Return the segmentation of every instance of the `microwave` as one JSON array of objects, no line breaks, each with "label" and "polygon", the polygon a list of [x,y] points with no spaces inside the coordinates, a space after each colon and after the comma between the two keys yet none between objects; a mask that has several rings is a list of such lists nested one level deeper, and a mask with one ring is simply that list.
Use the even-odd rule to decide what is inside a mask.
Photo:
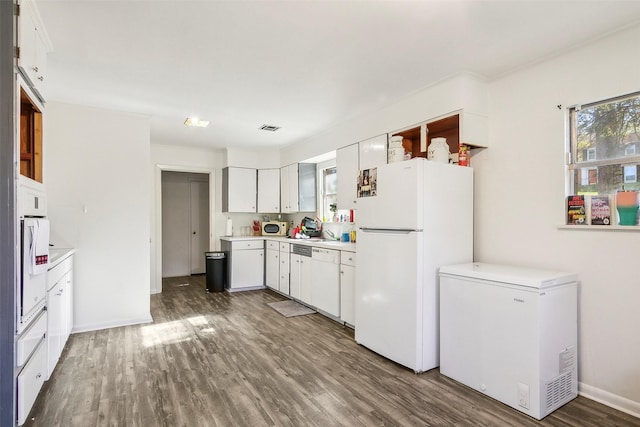
[{"label": "microwave", "polygon": [[273,221],[261,222],[261,233],[264,237],[265,235],[272,236],[286,236],[287,223],[285,222]]}]

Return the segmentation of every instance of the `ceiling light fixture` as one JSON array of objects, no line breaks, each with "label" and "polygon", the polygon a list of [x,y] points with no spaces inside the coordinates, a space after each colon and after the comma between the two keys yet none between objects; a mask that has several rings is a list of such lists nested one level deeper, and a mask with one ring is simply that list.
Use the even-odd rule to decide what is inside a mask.
[{"label": "ceiling light fixture", "polygon": [[261,130],[269,131],[274,132],[281,128],[280,127],[271,125],[267,125],[265,124],[260,127]]},{"label": "ceiling light fixture", "polygon": [[185,121],[184,120],[184,125],[188,126],[207,127],[210,123],[210,121],[206,121],[200,120],[196,117],[187,117]]}]

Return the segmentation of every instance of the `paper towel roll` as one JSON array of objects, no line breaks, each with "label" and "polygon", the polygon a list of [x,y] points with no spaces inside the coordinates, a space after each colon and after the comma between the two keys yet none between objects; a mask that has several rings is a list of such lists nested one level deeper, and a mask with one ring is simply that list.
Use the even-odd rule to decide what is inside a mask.
[{"label": "paper towel roll", "polygon": [[226,227],[225,236],[232,236],[233,232],[232,221],[230,217],[229,217],[226,222]]}]

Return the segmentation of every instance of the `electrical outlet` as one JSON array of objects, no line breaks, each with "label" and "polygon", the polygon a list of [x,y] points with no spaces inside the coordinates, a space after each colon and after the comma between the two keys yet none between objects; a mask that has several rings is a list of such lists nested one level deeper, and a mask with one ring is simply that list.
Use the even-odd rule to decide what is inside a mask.
[{"label": "electrical outlet", "polygon": [[526,409],[529,409],[530,401],[530,393],[529,386],[525,384],[521,383],[518,383],[518,405]]}]

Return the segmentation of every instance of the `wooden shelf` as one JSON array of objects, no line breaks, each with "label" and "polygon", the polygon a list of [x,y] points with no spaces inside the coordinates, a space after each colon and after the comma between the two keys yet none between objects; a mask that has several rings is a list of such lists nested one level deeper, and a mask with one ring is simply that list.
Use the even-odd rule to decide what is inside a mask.
[{"label": "wooden shelf", "polygon": [[34,101],[28,95],[22,87],[20,93],[20,174],[39,182],[43,182],[42,141],[42,112]]}]

